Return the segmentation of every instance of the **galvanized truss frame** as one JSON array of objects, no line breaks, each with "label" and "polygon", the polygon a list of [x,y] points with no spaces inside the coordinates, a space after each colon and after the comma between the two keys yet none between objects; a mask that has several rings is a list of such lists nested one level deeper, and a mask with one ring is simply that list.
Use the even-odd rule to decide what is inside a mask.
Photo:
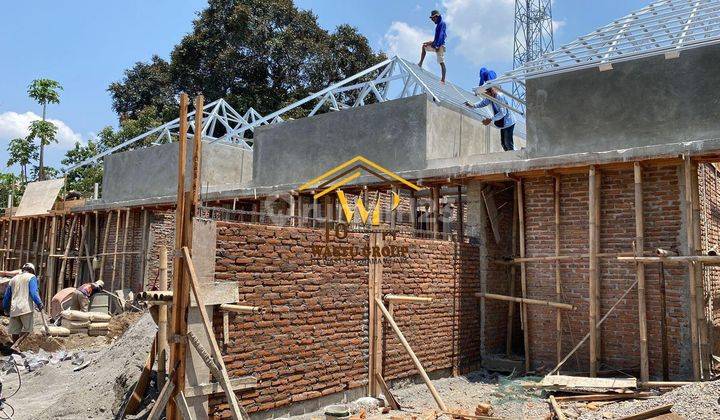
[{"label": "galvanized truss frame", "polygon": [[720,43],[720,0],[660,0],[575,40],[543,56],[497,78],[488,85],[500,88],[504,83],[521,83],[528,79],[596,67],[603,71],[612,69],[612,64],[651,56],[664,55],[666,59],[677,58],[682,50]]},{"label": "galvanized truss frame", "polygon": [[[441,84],[438,77],[399,57],[394,57],[385,60],[369,68],[265,116],[251,108],[241,115],[221,98],[204,106],[203,111],[203,139],[212,143],[219,142],[237,145],[247,150],[252,150],[252,141],[249,137],[258,126],[282,122],[292,110],[292,116],[302,115],[308,117],[324,111],[336,111],[364,106],[369,102],[380,102],[412,96],[424,93],[435,102],[447,102],[463,108],[465,102],[475,102],[478,98],[470,92],[450,83]],[[153,144],[170,142],[176,140],[180,119],[176,119],[124,142],[67,170],[69,172],[83,166],[95,163],[104,157],[142,140],[151,139]],[[194,133],[194,110],[188,114],[189,135]],[[467,110],[475,113],[481,118],[491,116],[486,109]],[[496,101],[480,92],[479,95]],[[215,135],[219,130],[223,135]]]}]

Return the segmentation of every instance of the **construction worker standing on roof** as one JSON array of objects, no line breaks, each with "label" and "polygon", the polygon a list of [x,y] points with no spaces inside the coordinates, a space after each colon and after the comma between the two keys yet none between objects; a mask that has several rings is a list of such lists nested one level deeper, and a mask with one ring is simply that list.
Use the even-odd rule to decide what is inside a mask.
[{"label": "construction worker standing on roof", "polygon": [[[484,90],[485,94],[493,99],[485,98],[476,104],[466,100],[465,105],[472,108],[481,108],[490,105],[492,109],[493,115],[491,118],[486,118],[482,121],[484,125],[489,125],[492,121],[494,126],[500,129],[501,139],[501,144],[504,151],[514,150],[514,144],[513,135],[515,122],[512,111],[508,107],[508,103],[506,97],[494,87],[489,87]],[[485,69],[484,66],[480,71],[480,86],[491,80],[495,79],[496,75],[494,71]]]},{"label": "construction worker standing on roof", "polygon": [[31,333],[33,330],[34,317],[32,307],[33,301],[39,312],[43,310],[43,305],[39,295],[38,286],[38,280],[35,274],[35,266],[31,263],[26,263],[21,267],[21,272],[13,277],[6,288],[3,300],[3,307],[5,314],[9,315],[10,319],[8,330],[11,335],[13,342],[17,341],[21,334]]},{"label": "construction worker standing on roof", "polygon": [[418,66],[422,67],[427,52],[436,52],[437,60],[441,68],[441,83],[445,84],[446,72],[446,68],[444,60],[446,49],[445,43],[446,39],[446,24],[443,20],[438,10],[433,10],[431,13],[430,18],[436,25],[434,38],[432,41],[424,42],[421,49],[421,57]]}]

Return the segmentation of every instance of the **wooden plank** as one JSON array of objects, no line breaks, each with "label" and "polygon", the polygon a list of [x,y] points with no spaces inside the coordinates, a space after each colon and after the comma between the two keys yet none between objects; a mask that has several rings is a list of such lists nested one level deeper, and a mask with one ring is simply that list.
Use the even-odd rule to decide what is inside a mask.
[{"label": "wooden plank", "polygon": [[200,206],[200,193],[201,187],[200,182],[201,174],[202,152],[202,133],[203,121],[204,95],[198,95],[195,99],[195,118],[193,144],[192,157],[192,169],[191,186],[192,198],[191,196],[193,210],[194,209]]},{"label": "wooden plank", "polygon": [[447,411],[447,408],[428,376],[425,370],[417,357],[405,338],[402,332],[397,325],[380,298],[376,298],[375,301],[377,308],[381,311],[396,334],[416,367],[438,406],[443,411]]},{"label": "wooden plank", "polygon": [[[521,178],[516,184],[516,188],[518,207],[519,241],[520,258],[525,258],[525,235],[524,212],[524,201],[523,182]],[[523,330],[523,336],[525,359],[525,367],[526,371],[530,371],[531,363],[530,355],[529,332],[529,328],[527,314],[527,307],[525,303],[520,303],[520,308],[521,322]],[[520,266],[521,276],[521,298],[527,299],[527,290],[526,267],[524,261]]]},{"label": "wooden plank", "polygon": [[223,345],[226,350],[229,342],[229,312],[225,311],[224,310],[222,314],[223,334]]},{"label": "wooden plank", "polygon": [[[190,397],[203,396],[223,393],[224,391],[221,384],[217,383],[208,383],[210,384],[205,384],[188,387],[184,392],[189,399]],[[233,390],[236,391],[257,388],[257,379],[251,376],[245,376],[247,377],[234,378],[230,379],[230,384]]]},{"label": "wooden plank", "polygon": [[[166,380],[168,349],[168,336],[167,332],[168,322],[168,310],[167,305],[159,305],[158,314],[158,327],[157,338],[158,342],[157,351],[157,377],[158,385],[161,389],[164,385]],[[168,262],[167,249],[164,245],[160,245],[158,249],[159,257],[159,270],[158,291],[167,291],[168,283],[167,271],[168,269]]]},{"label": "wooden plank", "polygon": [[[187,119],[188,97],[183,91],[180,95],[179,120],[178,163],[177,192],[175,218],[175,234],[173,282],[172,331],[173,336],[184,336],[187,332],[187,312],[189,304],[189,286],[184,277],[184,270],[180,269],[182,262],[178,251],[182,248],[184,237],[184,207],[185,183],[186,148],[188,124]],[[177,392],[183,392],[185,384],[186,346],[184,342],[175,342],[170,348],[170,366],[178,365],[177,372],[173,379]],[[166,412],[167,420],[175,420],[178,414],[174,406],[174,401],[171,402]]]},{"label": "wooden plank", "polygon": [[549,396],[549,401],[550,405],[555,413],[557,420],[566,420],[566,417],[562,411],[554,396],[550,395],[552,396]]},{"label": "wooden plank", "polygon": [[157,336],[153,341],[151,348],[140,376],[136,383],[132,393],[124,410],[124,415],[130,415],[137,414],[141,402],[144,397],[149,384],[153,365],[155,361],[155,350],[158,344]]},{"label": "wooden plank", "polygon": [[377,372],[375,374],[375,378],[381,391],[385,397],[391,409],[400,411],[401,407],[385,382],[382,376]]},{"label": "wooden plank", "polygon": [[[559,176],[554,176],[554,218],[555,230],[554,234],[555,244],[555,256],[560,256],[560,187],[561,185]],[[556,312],[556,355],[557,363],[559,363],[562,357],[562,331],[561,320],[562,318],[560,308]],[[555,283],[556,301],[559,302],[562,300],[561,273],[560,266],[560,260],[555,260]]]},{"label": "wooden plank", "polygon": [[191,256],[187,247],[183,247],[182,252],[186,270],[189,278],[192,292],[198,304],[198,309],[202,318],[204,328],[210,342],[212,355],[222,375],[221,382],[230,407],[232,416],[236,420],[249,418],[244,409],[240,406],[234,393],[230,386],[230,382],[221,353],[212,329],[212,325],[206,310],[202,297],[199,292],[199,285]]},{"label": "wooden plank", "polygon": [[596,278],[598,274],[598,270],[597,247],[596,235],[598,233],[595,207],[597,202],[595,198],[597,193],[596,188],[596,169],[593,165],[589,171],[589,178],[588,182],[589,186],[588,204],[589,224],[589,234],[588,238],[589,254],[589,313],[590,335],[589,355],[590,375],[592,377],[596,376],[597,368],[597,322],[597,285]]},{"label": "wooden plank", "polygon": [[538,385],[540,387],[583,388],[616,389],[637,388],[637,379],[633,378],[609,378],[587,377],[582,377],[562,375],[546,375]]},{"label": "wooden plank", "polygon": [[628,393],[617,393],[595,394],[588,394],[568,396],[559,397],[555,397],[557,402],[568,402],[585,401],[589,402],[594,401],[612,401],[630,399],[643,399],[652,398],[658,395],[651,392],[632,392]]},{"label": "wooden plank", "polygon": [[[649,378],[649,367],[646,312],[646,287],[644,263],[638,262],[636,266],[636,277],[638,281],[638,303],[639,325],[640,351],[640,381],[647,381]],[[639,162],[634,162],[634,196],[636,240],[635,246],[636,256],[642,256],[644,251],[644,228],[643,205],[643,192],[641,166]]]},{"label": "wooden plank", "polygon": [[[79,248],[78,249],[79,256],[83,255],[84,242],[85,242],[87,231],[89,227],[89,219],[87,215],[83,216],[83,224],[81,228]],[[78,263],[78,269],[75,276],[74,287],[78,287],[80,285],[82,269],[82,258]]]},{"label": "wooden plank", "polygon": [[175,385],[169,380],[161,390],[151,411],[148,417],[148,420],[158,420],[161,418],[162,414],[170,399],[175,388]]},{"label": "wooden plank", "polygon": [[62,259],[61,265],[60,272],[57,279],[57,284],[56,291],[61,290],[64,286],[64,277],[67,264],[67,257],[72,243],[73,235],[77,221],[77,216],[73,216],[69,233],[67,237],[67,241],[63,255],[65,258]]},{"label": "wooden plank", "polygon": [[[690,315],[691,349],[693,377],[696,381],[700,380],[700,376],[698,337],[696,288],[696,272],[693,264],[688,263],[688,273],[690,293]],[[692,208],[692,174],[693,166],[688,156],[683,163],[684,185],[684,196],[685,222],[684,226],[686,233],[686,255],[691,256],[694,251],[693,247],[694,241],[693,217]]]},{"label": "wooden plank", "polygon": [[668,404],[648,410],[647,410],[637,414],[623,417],[618,420],[638,420],[651,419],[658,416],[662,414],[670,413],[673,406],[673,404]]},{"label": "wooden plank", "polygon": [[193,420],[183,392],[178,392],[174,399],[181,418],[184,420]]},{"label": "wooden plank", "polygon": [[522,298],[496,294],[479,292],[474,294],[477,297],[484,297],[490,299],[501,300],[505,301],[516,302],[524,304],[528,304],[541,305],[548,306],[560,309],[565,309],[572,310],[577,309],[573,305],[557,302],[548,301],[528,298]]}]

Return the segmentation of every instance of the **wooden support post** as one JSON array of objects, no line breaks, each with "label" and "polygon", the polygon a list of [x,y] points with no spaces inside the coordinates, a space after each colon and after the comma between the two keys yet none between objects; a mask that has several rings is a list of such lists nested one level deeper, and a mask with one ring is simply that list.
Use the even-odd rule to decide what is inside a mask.
[{"label": "wooden support post", "polygon": [[107,214],[106,221],[104,228],[103,240],[102,247],[102,253],[100,262],[99,273],[99,277],[98,275],[99,280],[103,280],[104,275],[104,271],[107,251],[107,245],[112,218],[113,212],[108,210]]},{"label": "wooden support post", "polygon": [[382,291],[382,279],[383,265],[381,257],[373,258],[373,250],[377,247],[382,248],[382,234],[374,232],[370,234],[370,248],[371,252],[369,266],[368,292],[369,314],[369,354],[368,385],[370,396],[377,397],[379,390],[375,375],[382,371],[382,353],[381,349],[382,337],[382,319],[377,313],[377,309],[374,303],[376,299],[380,298]]},{"label": "wooden support post", "polygon": [[[636,277],[638,281],[638,300],[639,322],[640,352],[640,381],[649,381],[649,368],[646,313],[646,291],[644,263],[638,262],[636,265]],[[642,256],[644,249],[644,228],[643,199],[642,176],[640,162],[634,162],[634,188],[635,210],[635,223],[636,237],[635,250],[637,256]]]},{"label": "wooden support post", "polygon": [[432,214],[431,221],[432,230],[434,239],[438,239],[440,230],[440,186],[432,186],[431,189],[431,196],[432,200],[431,207]]},{"label": "wooden support post", "polygon": [[148,221],[148,210],[143,208],[142,211],[141,234],[141,242],[140,265],[140,277],[142,285],[143,291],[147,286],[147,282],[146,273],[148,254],[148,246],[147,242],[148,238],[147,236],[149,228]]},{"label": "wooden support post", "polygon": [[[520,257],[525,258],[525,235],[524,212],[524,202],[523,181],[521,179],[517,181],[516,188],[518,208],[519,238],[519,243]],[[529,336],[529,328],[527,314],[527,307],[525,303],[520,303],[521,319],[523,330],[523,335],[525,359],[525,367],[526,371],[530,371],[531,366]],[[527,298],[526,263],[521,262],[521,298]]]},{"label": "wooden support post", "polygon": [[462,193],[462,185],[457,185],[458,200],[457,204],[458,208],[458,226],[459,242],[463,244],[464,238],[464,207]]},{"label": "wooden support post", "polygon": [[49,248],[47,260],[47,266],[46,275],[47,279],[46,286],[45,306],[50,309],[51,300],[56,291],[54,290],[55,284],[55,263],[56,259],[52,256],[56,251],[57,227],[57,216],[52,216],[51,222],[49,244]]},{"label": "wooden support post", "polygon": [[131,210],[128,208],[125,215],[125,220],[123,228],[122,256],[121,259],[120,284],[120,290],[125,290],[126,262],[127,239],[131,220]]},{"label": "wooden support post", "polygon": [[415,196],[415,192],[411,190],[410,193],[411,194],[410,201],[410,221],[413,231],[417,229],[417,197]]},{"label": "wooden support post", "polygon": [[[699,351],[699,367],[701,379],[706,379],[711,374],[710,369],[710,353],[708,323],[705,314],[705,303],[704,270],[702,264],[697,263],[692,265],[695,270],[696,306],[696,312],[698,329]],[[691,181],[691,193],[693,222],[692,226],[693,230],[693,255],[702,255],[702,237],[700,225],[701,211],[700,212],[699,190],[698,165],[693,165]]]},{"label": "wooden support post", "polygon": [[[390,221],[390,227],[393,231],[396,227],[397,219],[397,209],[391,208]],[[392,203],[395,196],[395,194],[399,194],[399,191],[397,186],[392,184],[391,189],[391,193],[390,203]]]},{"label": "wooden support post", "polygon": [[[188,97],[183,91],[180,96],[178,159],[177,195],[175,217],[175,235],[173,280],[172,285],[173,289],[172,326],[172,336],[184,336],[187,332],[187,312],[189,304],[189,285],[184,276],[184,272],[181,268],[182,261],[179,252],[183,244],[184,215],[185,179],[187,135],[188,126],[187,119]],[[177,367],[172,379],[178,392],[184,391],[187,343],[182,339],[179,343],[174,341],[170,348],[170,365]],[[176,420],[178,415],[174,402],[170,401],[166,411],[167,420]]]},{"label": "wooden support post", "polygon": [[11,216],[8,220],[8,234],[6,244],[6,248],[9,250],[5,254],[5,261],[4,270],[10,270],[11,266],[12,260],[11,260],[14,247],[14,240],[13,240],[16,235],[13,235],[13,220]]},{"label": "wooden support post", "polygon": [[183,247],[182,252],[186,270],[189,278],[190,288],[194,296],[203,322],[203,325],[209,341],[213,358],[222,377],[218,379],[223,388],[231,410],[232,417],[236,420],[249,418],[244,409],[240,406],[230,383],[230,380],[218,345],[213,331],[211,321],[207,313],[204,302],[199,289],[199,283],[191,256],[187,247]]},{"label": "wooden support post", "polygon": [[73,216],[69,232],[66,238],[67,240],[65,247],[61,264],[60,272],[57,279],[57,284],[56,291],[62,290],[64,286],[64,280],[65,272],[67,264],[67,259],[70,249],[72,242],[73,235],[77,221],[77,216]]},{"label": "wooden support post", "polygon": [[589,170],[589,190],[588,203],[589,225],[589,303],[590,343],[589,349],[590,357],[590,377],[596,377],[597,373],[597,351],[598,347],[597,318],[598,311],[597,306],[597,284],[598,270],[597,245],[596,236],[598,233],[597,225],[596,196],[597,192],[596,187],[597,183],[596,178],[596,168],[592,165]]},{"label": "wooden support post", "polygon": [[[688,263],[688,273],[690,293],[690,313],[691,347],[693,377],[695,381],[700,381],[700,363],[697,317],[696,282],[696,271],[693,263]],[[693,165],[688,156],[686,156],[683,167],[684,179],[684,199],[686,242],[686,255],[693,255],[694,233],[693,225],[692,196],[692,177]]]},{"label": "wooden support post", "polygon": [[[87,231],[89,227],[89,219],[87,215],[82,216],[83,218],[83,224],[81,228],[80,239],[78,250],[78,255],[81,256],[83,255],[83,248],[86,237]],[[74,287],[78,287],[80,285],[82,270],[83,259],[81,257],[78,261],[78,269],[75,275]]]},{"label": "wooden support post", "polygon": [[[157,345],[157,377],[158,387],[162,388],[166,380],[167,360],[168,345],[167,334],[168,310],[167,305],[159,305],[158,320]],[[160,245],[158,250],[159,256],[159,274],[158,291],[166,291],[168,286],[168,276],[167,278],[168,262],[167,250],[164,245]]]},{"label": "wooden support post", "polygon": [[[556,175],[554,178],[554,198],[555,246],[555,256],[560,256],[560,178]],[[561,315],[559,308],[556,312],[556,353],[557,363],[559,363],[562,357],[562,338]],[[560,261],[555,260],[555,283],[556,301],[561,302],[562,297]]]},{"label": "wooden support post", "polygon": [[660,303],[660,319],[661,341],[661,355],[662,363],[663,381],[669,381],[669,361],[667,335],[667,323],[666,318],[667,314],[666,305],[666,286],[664,268],[664,264],[661,262],[659,269],[659,281]]},{"label": "wooden support post", "polygon": [[[507,312],[507,323],[506,346],[506,356],[510,357],[512,353],[512,349],[514,322],[515,302],[509,302]],[[514,256],[516,255],[518,238],[518,221],[519,217],[518,212],[518,195],[516,192],[513,196],[513,204],[511,248],[510,254]],[[511,265],[509,271],[509,275],[507,283],[508,291],[508,296],[515,296],[516,265]]]},{"label": "wooden support post", "polygon": [[296,206],[297,196],[291,193],[290,198],[290,203],[289,212],[291,217],[290,220],[290,226],[297,226],[297,221]]},{"label": "wooden support post", "polygon": [[425,370],[417,357],[394,320],[384,305],[380,298],[376,298],[375,303],[385,317],[392,328],[398,337],[401,343],[411,358],[426,385],[429,389],[439,408],[443,411],[447,411],[447,408],[428,376]]},{"label": "wooden support post", "polygon": [[113,255],[112,268],[110,282],[110,286],[107,290],[115,290],[115,277],[117,265],[118,249],[119,241],[120,243],[119,237],[121,221],[121,209],[118,209],[117,212],[114,241],[114,248]]}]

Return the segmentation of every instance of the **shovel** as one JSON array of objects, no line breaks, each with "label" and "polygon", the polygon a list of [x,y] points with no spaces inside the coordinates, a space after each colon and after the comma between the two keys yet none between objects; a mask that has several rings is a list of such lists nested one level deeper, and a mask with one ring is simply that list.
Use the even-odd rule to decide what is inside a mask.
[{"label": "shovel", "polygon": [[45,332],[47,336],[50,336],[50,332],[48,324],[46,318],[45,319],[45,314],[43,310],[40,310],[41,317],[44,327]]}]

